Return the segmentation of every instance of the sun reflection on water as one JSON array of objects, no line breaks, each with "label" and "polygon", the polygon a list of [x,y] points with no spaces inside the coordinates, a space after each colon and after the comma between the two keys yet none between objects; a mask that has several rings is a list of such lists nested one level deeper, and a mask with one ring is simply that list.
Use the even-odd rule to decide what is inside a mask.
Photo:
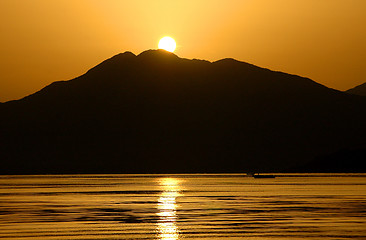
[{"label": "sun reflection on water", "polygon": [[179,196],[179,180],[172,178],[164,178],[159,180],[159,183],[164,191],[160,195],[158,202],[158,210],[159,210],[157,214],[159,218],[157,225],[157,229],[159,233],[159,239],[164,240],[179,240],[179,230],[176,223],[176,197]]}]

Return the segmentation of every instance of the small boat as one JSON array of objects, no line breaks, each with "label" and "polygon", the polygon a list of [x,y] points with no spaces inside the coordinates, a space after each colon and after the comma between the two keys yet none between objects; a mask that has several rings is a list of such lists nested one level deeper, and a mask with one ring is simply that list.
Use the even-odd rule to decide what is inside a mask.
[{"label": "small boat", "polygon": [[275,175],[268,174],[264,175],[260,175],[259,173],[247,173],[248,178],[249,177],[258,178],[275,178]]}]

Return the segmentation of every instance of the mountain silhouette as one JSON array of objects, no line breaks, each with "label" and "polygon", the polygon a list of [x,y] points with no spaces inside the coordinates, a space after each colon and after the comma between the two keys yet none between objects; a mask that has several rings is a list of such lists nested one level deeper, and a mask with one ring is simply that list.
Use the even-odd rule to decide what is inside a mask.
[{"label": "mountain silhouette", "polygon": [[185,59],[163,50],[147,50],[136,56],[130,52],[121,53],[101,63],[75,79],[55,82],[35,93],[19,100],[7,102],[0,105],[0,155],[2,164],[1,173],[154,173],[281,171],[308,163],[324,155],[336,153],[343,149],[366,148],[366,102],[365,98],[330,89],[307,78],[269,70],[232,59],[223,59],[215,62]]},{"label": "mountain silhouette", "polygon": [[362,84],[350,89],[346,91],[348,93],[362,96],[366,96],[366,82]]},{"label": "mountain silhouette", "polygon": [[315,159],[302,165],[296,166],[287,170],[289,172],[300,172],[305,173],[309,172],[328,173],[355,173],[366,172],[366,148],[364,149],[343,149],[337,152],[330,154],[317,156]]}]

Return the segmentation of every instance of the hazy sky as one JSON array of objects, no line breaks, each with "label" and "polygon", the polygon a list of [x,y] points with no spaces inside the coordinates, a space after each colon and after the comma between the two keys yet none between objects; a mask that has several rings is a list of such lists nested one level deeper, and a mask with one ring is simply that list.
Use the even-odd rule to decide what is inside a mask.
[{"label": "hazy sky", "polygon": [[121,52],[131,51],[137,54],[145,50],[156,48],[160,38],[167,35],[173,37],[177,43],[176,53],[179,57],[205,59],[212,61],[230,57],[263,67],[308,77],[329,87],[344,90],[366,82],[366,0],[140,0],[0,0],[0,101],[18,99],[34,92],[54,81],[71,79],[84,73],[98,63]]}]

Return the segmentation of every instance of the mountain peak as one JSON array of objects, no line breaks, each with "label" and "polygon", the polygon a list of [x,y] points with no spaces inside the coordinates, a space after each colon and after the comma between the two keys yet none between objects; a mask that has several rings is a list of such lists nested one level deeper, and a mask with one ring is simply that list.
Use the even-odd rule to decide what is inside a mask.
[{"label": "mountain peak", "polygon": [[133,53],[129,51],[125,51],[124,53],[121,53],[117,55],[126,56],[131,56],[129,57],[135,56],[135,57],[137,56]]},{"label": "mountain peak", "polygon": [[180,58],[175,54],[171,52],[161,49],[152,49],[144,51],[138,55],[137,56],[138,58],[147,59],[163,59],[167,60],[178,59]]},{"label": "mountain peak", "polygon": [[118,60],[122,59],[126,59],[135,58],[136,56],[135,54],[129,51],[125,51],[124,53],[120,53],[110,58],[111,59],[118,59]]}]

